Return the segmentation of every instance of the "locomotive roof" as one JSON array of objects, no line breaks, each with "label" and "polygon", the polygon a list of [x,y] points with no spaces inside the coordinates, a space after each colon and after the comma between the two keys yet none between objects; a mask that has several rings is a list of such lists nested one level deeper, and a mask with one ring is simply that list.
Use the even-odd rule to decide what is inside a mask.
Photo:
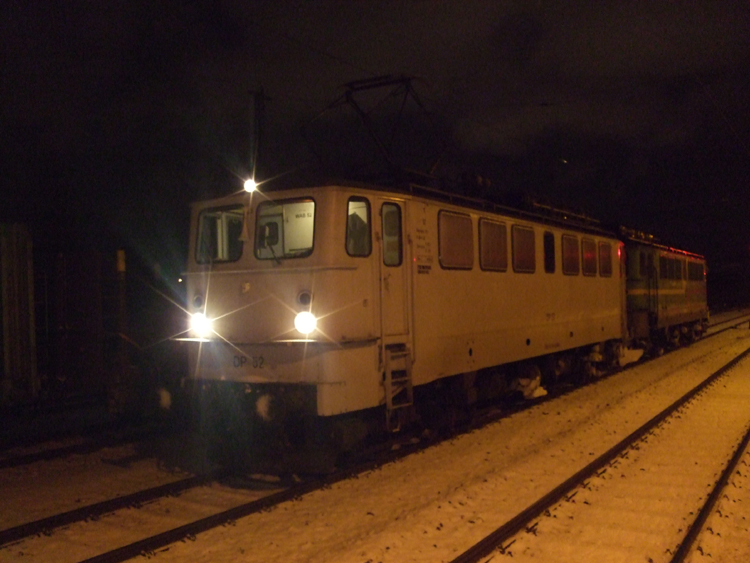
[{"label": "locomotive roof", "polygon": [[687,257],[699,260],[705,260],[704,256],[699,254],[669,246],[665,244],[660,243],[653,235],[621,226],[620,228],[621,238],[624,241],[629,241],[663,251],[671,252],[684,255]]},{"label": "locomotive roof", "polygon": [[285,190],[310,188],[315,189],[334,186],[355,188],[363,190],[385,192],[402,195],[407,195],[436,202],[442,202],[474,210],[505,215],[542,223],[614,238],[620,238],[617,229],[605,226],[598,220],[579,212],[564,209],[535,201],[527,200],[514,206],[485,199],[456,193],[410,181],[386,185],[338,178],[324,177],[294,178],[280,178],[264,184],[263,192],[267,194]]},{"label": "locomotive roof", "polygon": [[386,185],[338,178],[296,173],[263,182],[263,192],[267,194],[294,189],[317,189],[335,186],[408,195],[436,202],[442,202],[475,210],[505,215],[518,218],[618,239],[624,242],[631,242],[648,246],[662,250],[682,254],[696,259],[705,260],[702,255],[662,244],[652,235],[622,226],[614,226],[606,225],[596,219],[582,213],[527,199],[514,206],[485,199],[452,192],[410,181],[390,183]]}]

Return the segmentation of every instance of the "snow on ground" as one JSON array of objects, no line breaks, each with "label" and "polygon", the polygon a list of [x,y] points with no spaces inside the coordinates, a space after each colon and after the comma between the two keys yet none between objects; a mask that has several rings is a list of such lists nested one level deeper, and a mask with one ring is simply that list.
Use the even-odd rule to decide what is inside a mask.
[{"label": "snow on ground", "polygon": [[725,328],[738,322],[745,322],[750,320],[750,308],[746,308],[742,309],[733,309],[728,311],[724,311],[720,313],[715,313],[711,312],[710,317],[709,328],[706,334],[710,334],[718,330]]},{"label": "snow on ground", "polygon": [[158,561],[369,562],[448,562],[645,422],[750,345],[750,331],[747,327],[726,332],[574,392],[550,402],[540,404],[483,428],[323,490],[199,535],[194,540],[175,544],[158,554]]},{"label": "snow on ground", "polygon": [[17,560],[27,563],[74,563],[87,560],[111,549],[138,541],[149,535],[153,535],[171,530],[199,518],[208,517],[239,505],[259,499],[278,490],[271,486],[248,488],[232,488],[215,482],[206,486],[190,489],[175,497],[163,497],[136,507],[130,507],[107,514],[90,521],[80,521],[57,529],[49,536],[39,535],[0,548],[0,561]]},{"label": "snow on ground", "polygon": [[194,471],[204,471],[208,469],[205,458],[197,455],[192,459],[184,458],[189,446],[184,437],[178,437],[170,441],[159,440],[159,444],[149,443],[104,448],[96,453],[70,455],[63,458],[41,461],[27,465],[0,470],[0,529],[5,529],[91,504],[181,479],[189,476]]},{"label": "snow on ground", "polygon": [[750,425],[750,359],[746,359],[717,383],[709,387],[602,472],[577,489],[566,499],[549,508],[549,516],[537,519],[533,535],[523,531],[507,541],[505,554],[496,553],[498,559],[511,556],[515,562],[532,561],[553,562],[581,561],[601,563],[668,562],[727,464],[734,454],[738,444]]},{"label": "snow on ground", "polygon": [[691,554],[687,559],[688,563],[715,563],[719,562],[736,563],[750,561],[750,451],[746,451],[717,504],[705,524],[693,547]]},{"label": "snow on ground", "polygon": [[[568,476],[672,401],[710,371],[718,367],[749,343],[750,331],[746,328],[726,333],[622,373],[548,403],[538,405],[499,422],[356,478],[281,506],[273,511],[241,519],[235,526],[217,529],[198,536],[195,541],[172,546],[158,557],[163,560],[230,561],[306,561],[437,561],[450,559]],[[203,444],[188,443],[183,436],[172,441],[102,449],[94,454],[79,455],[0,470],[0,530],[207,470]],[[736,311],[712,316],[712,324],[738,316]]]}]

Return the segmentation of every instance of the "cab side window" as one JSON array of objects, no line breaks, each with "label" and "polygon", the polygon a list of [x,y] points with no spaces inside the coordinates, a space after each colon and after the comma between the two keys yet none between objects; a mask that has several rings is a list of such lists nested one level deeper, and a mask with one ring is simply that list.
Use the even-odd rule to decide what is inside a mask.
[{"label": "cab side window", "polygon": [[346,249],[349,256],[362,257],[370,256],[372,247],[371,236],[371,223],[370,206],[369,201],[365,198],[357,197],[353,197],[348,200],[346,238]]},{"label": "cab side window", "polygon": [[383,261],[386,266],[399,266],[402,262],[402,227],[401,208],[396,204],[388,203],[384,203],[381,210],[382,216],[383,242]]}]

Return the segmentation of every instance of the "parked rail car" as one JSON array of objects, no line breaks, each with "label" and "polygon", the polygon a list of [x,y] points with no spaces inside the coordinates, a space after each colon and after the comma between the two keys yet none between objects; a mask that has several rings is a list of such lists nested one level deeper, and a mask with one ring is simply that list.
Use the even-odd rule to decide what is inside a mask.
[{"label": "parked rail car", "polygon": [[6,408],[33,403],[40,396],[41,380],[37,369],[34,315],[34,275],[32,253],[32,240],[28,228],[20,224],[0,224],[0,413],[4,413]]},{"label": "parked rail car", "polygon": [[349,421],[348,414],[366,411],[394,430],[418,408],[446,398],[439,388],[466,404],[514,385],[525,394],[533,394],[542,372],[559,377],[577,361],[592,370],[601,362],[615,361],[627,331],[621,240],[594,224],[568,222],[412,187],[404,192],[340,184],[233,196],[193,204],[187,283],[188,302],[191,316],[190,376],[209,393],[228,396],[253,423],[290,419]]},{"label": "parked rail car", "polygon": [[157,385],[175,386],[184,373],[183,356],[175,343],[165,342],[175,331],[171,323],[179,310],[179,323],[183,322],[182,310],[164,299],[165,289],[153,290],[155,281],[136,259],[126,268],[125,251],[103,237],[95,243],[80,235],[51,236],[32,232],[26,225],[4,223],[0,228],[0,418],[22,425],[23,416],[78,409],[89,416],[141,418],[157,412]]},{"label": "parked rail car", "polygon": [[629,235],[626,239],[627,266],[627,304],[629,337],[645,346],[655,346],[657,351],[668,345],[677,346],[681,340],[692,341],[703,333],[707,325],[709,316],[706,285],[706,264],[703,256],[659,244]]}]

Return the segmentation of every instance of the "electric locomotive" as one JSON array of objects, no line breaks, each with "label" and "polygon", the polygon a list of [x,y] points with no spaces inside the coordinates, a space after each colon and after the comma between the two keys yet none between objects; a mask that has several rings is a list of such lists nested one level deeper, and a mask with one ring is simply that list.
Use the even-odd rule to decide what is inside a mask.
[{"label": "electric locomotive", "polygon": [[273,191],[245,193],[193,204],[187,286],[190,317],[190,378],[227,414],[224,426],[260,432],[266,427],[282,428],[287,439],[308,442],[319,435],[332,436],[346,449],[374,430],[395,430],[416,418],[439,420],[452,405],[466,405],[512,391],[531,397],[544,393],[543,378],[561,378],[574,369],[592,374],[618,361],[628,337],[623,245],[618,235],[585,218],[515,209],[410,184],[399,190],[348,182],[333,182]]},{"label": "electric locomotive", "polygon": [[667,346],[676,347],[683,341],[691,342],[700,337],[706,329],[709,317],[706,283],[706,264],[703,256],[657,243],[651,236],[632,230],[621,228],[623,239],[626,243],[627,257],[627,295],[628,335],[633,344],[645,348],[652,348],[656,354],[661,354]]}]

